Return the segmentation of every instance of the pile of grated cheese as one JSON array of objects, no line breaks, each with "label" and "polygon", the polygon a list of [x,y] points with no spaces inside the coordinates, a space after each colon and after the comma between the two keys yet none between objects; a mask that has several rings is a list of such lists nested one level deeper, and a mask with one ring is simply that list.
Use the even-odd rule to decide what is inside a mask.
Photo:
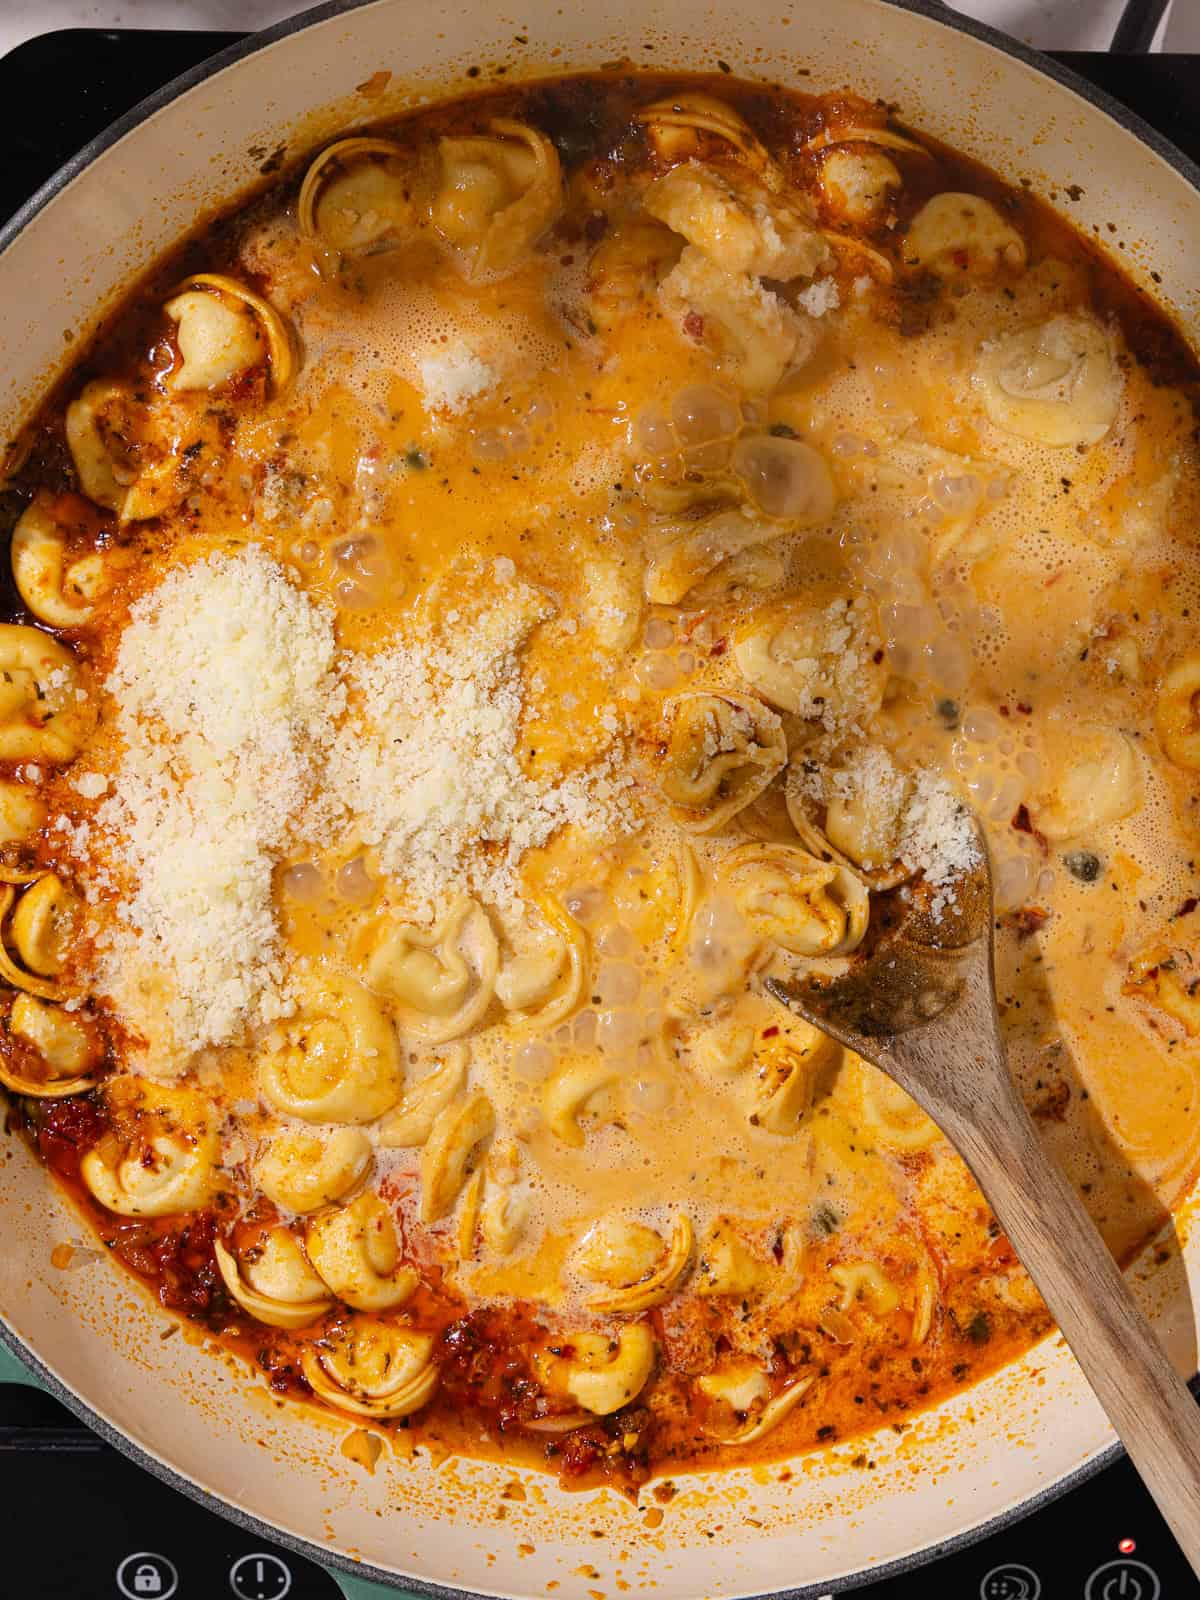
[{"label": "pile of grated cheese", "polygon": [[234,554],[216,554],[175,571],[133,607],[107,687],[123,749],[95,817],[92,843],[103,842],[122,889],[114,924],[101,929],[99,986],[164,1058],[228,1041],[241,1031],[248,1017],[270,1022],[291,1008],[271,894],[273,870],[302,812],[306,835],[330,827],[337,810],[320,792],[319,777],[346,695],[335,674],[334,613],[305,597],[261,549],[254,545]]},{"label": "pile of grated cheese", "polygon": [[413,915],[430,916],[449,891],[465,888],[504,911],[519,911],[516,868],[522,856],[569,823],[606,833],[632,826],[629,792],[634,780],[603,760],[555,781],[535,780],[523,771],[519,754],[524,703],[519,654],[532,629],[551,613],[545,599],[527,584],[509,583],[502,598],[477,615],[449,613],[440,643],[413,636],[369,658],[359,658],[347,668],[352,715],[331,756],[330,778],[354,817],[363,842],[376,848],[382,870],[402,883]]},{"label": "pile of grated cheese", "polygon": [[[881,818],[895,817],[896,858],[918,873],[937,891],[930,907],[935,918],[954,900],[953,882],[980,863],[979,848],[971,813],[945,778],[925,768],[906,775],[883,746],[869,745],[857,750],[840,770],[815,775],[817,795],[827,801],[835,796],[861,799],[867,812]],[[883,861],[864,861],[868,869],[891,864]]]},{"label": "pile of grated cheese", "polygon": [[466,888],[499,909],[520,914],[517,868],[522,856],[568,823],[606,832],[631,825],[630,778],[604,760],[554,781],[533,779],[522,771],[519,754],[524,705],[520,654],[532,628],[551,613],[546,599],[505,569],[503,598],[471,618],[448,614],[451,636],[440,643],[414,627],[408,640],[371,657],[336,652],[333,610],[309,599],[259,546],[177,568],[133,608],[106,686],[119,748],[80,788],[99,802],[90,824],[62,821],[75,851],[90,859],[97,988],[145,1041],[151,1070],[168,1075],[204,1047],[228,1043],[291,1012],[295,1001],[272,893],[273,872],[294,847],[354,839],[377,847],[381,867],[404,887],[412,914],[431,915],[452,893]]},{"label": "pile of grated cheese", "polygon": [[435,347],[417,362],[421,385],[427,409],[461,413],[470,401],[496,384],[499,375],[477,355],[465,339],[459,338],[448,344]]}]

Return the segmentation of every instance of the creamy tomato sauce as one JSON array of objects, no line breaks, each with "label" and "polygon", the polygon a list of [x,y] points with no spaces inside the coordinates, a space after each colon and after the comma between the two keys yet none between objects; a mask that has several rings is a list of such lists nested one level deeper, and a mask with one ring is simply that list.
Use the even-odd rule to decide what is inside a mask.
[{"label": "creamy tomato sauce", "polygon": [[1047,1314],[960,1160],[933,1124],[877,1071],[771,1002],[763,978],[851,960],[888,896],[920,894],[939,916],[974,857],[969,807],[984,825],[996,886],[998,989],[1011,1066],[1042,1129],[1118,1255],[1130,1256],[1189,1187],[1197,1163],[1196,779],[1200,761],[1195,364],[1171,325],[1060,215],[851,96],[811,98],[720,79],[574,79],[452,103],[338,142],[151,274],[10,453],[4,501],[14,587],[0,639],[4,961],[0,1076],[31,1139],[115,1255],[175,1310],[249,1357],[275,1389],[444,1447],[523,1454],[580,1483],[782,1456],[904,1419],[1012,1359],[1049,1329]]}]

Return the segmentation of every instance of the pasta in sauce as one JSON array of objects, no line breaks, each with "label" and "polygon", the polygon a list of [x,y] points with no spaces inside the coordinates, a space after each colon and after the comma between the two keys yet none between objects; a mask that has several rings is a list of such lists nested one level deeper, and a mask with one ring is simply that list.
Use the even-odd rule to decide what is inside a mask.
[{"label": "pasta in sauce", "polygon": [[644,74],[559,81],[447,104],[337,142],[149,276],[32,425],[4,494],[14,587],[0,636],[1,1076],[27,1135],[115,1256],[176,1311],[252,1359],[274,1390],[450,1448],[515,1450],[577,1482],[636,1488],[656,1473],[784,1455],[905,1419],[1019,1355],[1050,1323],[959,1158],[921,1111],[877,1071],[768,1001],[761,980],[812,961],[852,961],[884,896],[917,895],[940,917],[975,849],[967,805],[981,816],[996,871],[1000,1002],[1014,1073],[1117,1253],[1130,1254],[1186,1190],[1200,1155],[1196,852],[1200,703],[1194,363],[1174,330],[1100,253],[1046,207],[856,99]]}]

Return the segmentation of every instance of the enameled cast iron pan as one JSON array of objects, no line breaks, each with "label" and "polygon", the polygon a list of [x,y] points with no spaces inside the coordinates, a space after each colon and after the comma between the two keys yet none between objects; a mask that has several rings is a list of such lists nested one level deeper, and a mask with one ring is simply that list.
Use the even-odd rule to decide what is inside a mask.
[{"label": "enameled cast iron pan", "polygon": [[[250,1374],[184,1336],[163,1339],[164,1316],[106,1259],[75,1271],[52,1271],[48,1252],[80,1225],[15,1135],[0,1166],[2,1341],[85,1421],[148,1469],[213,1508],[338,1570],[354,1595],[363,1579],[445,1593],[534,1596],[576,1600],[623,1582],[659,1596],[818,1595],[840,1579],[874,1576],[932,1558],[1031,1508],[1097,1468],[1115,1447],[1110,1429],[1061,1343],[1052,1338],[1015,1365],[896,1434],[888,1430],[868,1441],[874,1472],[852,1466],[864,1443],[796,1462],[786,1482],[777,1470],[677,1479],[680,1491],[659,1529],[613,1494],[564,1495],[549,1478],[528,1474],[527,1497],[494,1516],[509,1466],[384,1458],[371,1478],[337,1453],[343,1429],[273,1400]],[[1120,261],[1200,340],[1194,245],[1200,237],[1200,172],[1129,113],[1023,46],[932,5],[862,0],[745,0],[732,13],[698,0],[590,0],[585,7],[530,0],[509,16],[488,0],[463,0],[451,10],[424,0],[350,0],[321,7],[231,48],[154,95],[78,155],[0,231],[0,437],[8,436],[132,276],[206,213],[250,191],[274,152],[297,156],[337,131],[485,81],[502,65],[508,82],[626,59],[660,68],[714,69],[719,57],[741,75],[777,79],[813,92],[846,86],[897,104],[903,119],[1049,196],[1079,186],[1069,214],[1084,229],[1124,243]],[[1174,1226],[1183,1250],[1134,1274],[1179,1365],[1196,1370],[1192,1279],[1200,1275],[1200,1206],[1189,1205]],[[393,74],[380,98],[357,91],[383,69]]]}]

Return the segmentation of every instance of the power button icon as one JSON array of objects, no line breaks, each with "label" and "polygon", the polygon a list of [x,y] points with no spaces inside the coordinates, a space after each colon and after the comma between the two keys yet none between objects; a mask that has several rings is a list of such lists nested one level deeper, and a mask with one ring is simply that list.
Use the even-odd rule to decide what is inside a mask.
[{"label": "power button icon", "polygon": [[1015,1563],[1006,1563],[994,1568],[985,1575],[980,1584],[980,1600],[1038,1600],[1042,1593],[1041,1579],[1028,1567]]},{"label": "power button icon", "polygon": [[1161,1583],[1156,1573],[1143,1563],[1125,1558],[1106,1563],[1091,1574],[1084,1591],[1084,1600],[1159,1600],[1161,1593]]}]

